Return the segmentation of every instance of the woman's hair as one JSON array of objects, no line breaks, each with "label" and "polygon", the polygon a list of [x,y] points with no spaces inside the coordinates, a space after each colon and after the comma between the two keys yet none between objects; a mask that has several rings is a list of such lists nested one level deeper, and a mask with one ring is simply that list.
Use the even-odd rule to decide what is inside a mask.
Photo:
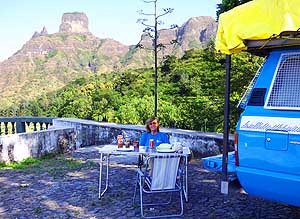
[{"label": "woman's hair", "polygon": [[158,124],[157,129],[158,133],[159,132],[159,128],[160,124],[159,123],[159,119],[157,117],[153,116],[151,117],[148,119],[147,118],[146,125],[146,130],[147,132],[151,132],[151,130],[149,126],[150,126],[150,123],[154,121],[155,120],[156,120]]}]

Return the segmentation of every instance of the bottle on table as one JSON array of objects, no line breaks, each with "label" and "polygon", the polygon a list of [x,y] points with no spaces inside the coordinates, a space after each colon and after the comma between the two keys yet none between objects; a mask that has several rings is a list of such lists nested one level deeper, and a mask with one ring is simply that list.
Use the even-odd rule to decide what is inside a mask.
[{"label": "bottle on table", "polygon": [[121,134],[117,136],[117,142],[118,148],[122,148],[124,143],[124,141],[123,134],[122,136]]},{"label": "bottle on table", "polygon": [[139,150],[139,140],[138,142],[137,140],[133,142],[134,151],[135,150]]},{"label": "bottle on table", "polygon": [[131,143],[131,139],[130,138],[126,138],[125,145],[126,148],[129,148]]},{"label": "bottle on table", "polygon": [[154,140],[152,139],[150,139],[149,144],[150,149],[154,149]]}]

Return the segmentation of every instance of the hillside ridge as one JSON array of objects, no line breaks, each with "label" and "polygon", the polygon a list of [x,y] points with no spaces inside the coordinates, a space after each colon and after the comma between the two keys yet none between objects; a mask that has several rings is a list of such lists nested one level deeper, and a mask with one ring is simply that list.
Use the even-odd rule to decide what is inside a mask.
[{"label": "hillside ridge", "polygon": [[[64,13],[62,17],[62,22],[57,33],[49,34],[45,26],[40,32],[34,32],[32,38],[23,45],[23,47],[6,60],[0,62],[0,98],[5,108],[23,99],[31,99],[39,95],[57,90],[76,78],[91,74],[114,71],[118,72],[132,68],[143,68],[152,67],[153,63],[153,53],[144,47],[152,48],[153,42],[149,35],[142,34],[140,40],[137,44],[143,45],[143,48],[132,45],[125,45],[113,39],[107,38],[101,39],[91,33],[88,27],[88,18],[83,12],[74,12],[72,13]],[[158,54],[160,63],[163,57],[170,55],[181,57],[185,51],[192,49],[203,48],[211,38],[215,36],[217,28],[217,23],[212,17],[206,16],[198,16],[190,19],[177,29],[161,29],[158,33],[158,42],[165,45]],[[171,40],[175,40],[179,43],[175,45],[170,44]]]}]

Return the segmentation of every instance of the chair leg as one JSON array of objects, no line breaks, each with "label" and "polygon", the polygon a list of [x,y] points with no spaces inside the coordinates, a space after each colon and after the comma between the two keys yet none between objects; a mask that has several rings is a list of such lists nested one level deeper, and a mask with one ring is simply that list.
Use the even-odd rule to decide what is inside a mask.
[{"label": "chair leg", "polygon": [[139,177],[137,173],[137,178],[134,191],[133,200],[132,204],[134,205],[135,201],[136,194],[138,185],[139,183],[138,179]]},{"label": "chair leg", "polygon": [[143,189],[140,181],[139,187],[140,189],[139,188],[140,192],[140,202],[141,212],[141,216],[144,217],[143,204]]},{"label": "chair leg", "polygon": [[[143,191],[144,190],[140,189],[140,193],[141,209],[141,217],[144,218],[150,219],[151,218],[170,218],[182,216],[184,212],[183,195],[183,190],[178,191],[180,196],[180,212],[178,214],[174,214],[158,215],[146,216],[144,215],[143,202]],[[147,205],[145,204],[145,206],[149,206]]]},{"label": "chair leg", "polygon": [[180,195],[180,201],[181,209],[180,216],[183,215],[184,208],[183,207],[183,190],[182,189],[179,191]]}]

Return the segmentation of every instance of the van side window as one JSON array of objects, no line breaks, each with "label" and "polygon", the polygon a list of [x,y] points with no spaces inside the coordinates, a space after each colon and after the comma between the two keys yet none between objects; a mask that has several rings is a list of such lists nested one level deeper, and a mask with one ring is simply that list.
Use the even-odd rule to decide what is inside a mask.
[{"label": "van side window", "polygon": [[262,71],[262,67],[263,67],[265,62],[267,61],[265,60],[260,67],[253,78],[248,87],[246,91],[243,95],[243,96],[239,102],[237,106],[238,107],[236,108],[245,109],[248,104],[249,98],[250,100],[250,96],[253,92],[254,88],[254,86],[259,76]]},{"label": "van side window", "polygon": [[271,88],[268,95],[267,100],[265,107],[267,108],[280,109],[287,109],[291,110],[300,109],[300,67],[300,53],[286,53],[281,56],[279,63],[280,63],[274,76],[271,86]]},{"label": "van side window", "polygon": [[248,104],[248,106],[264,106],[264,102],[266,90],[266,88],[254,88],[249,101]]}]

